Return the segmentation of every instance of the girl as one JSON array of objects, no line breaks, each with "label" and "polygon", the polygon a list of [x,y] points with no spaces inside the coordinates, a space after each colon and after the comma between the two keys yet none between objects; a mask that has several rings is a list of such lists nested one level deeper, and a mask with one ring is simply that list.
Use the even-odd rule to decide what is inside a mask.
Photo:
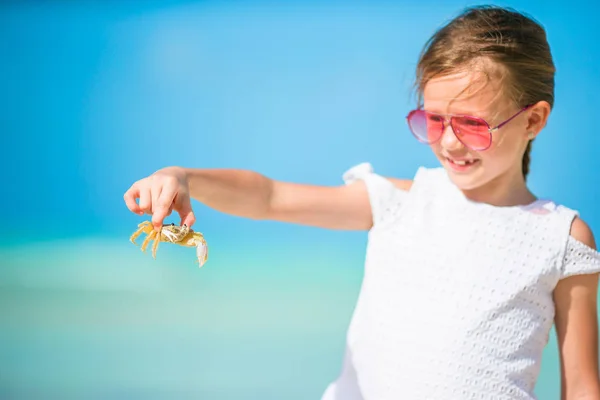
[{"label": "girl", "polygon": [[407,115],[408,126],[416,139],[430,146],[442,165],[436,169],[419,168],[412,180],[385,178],[376,174],[368,163],[347,170],[341,187],[323,187],[275,181],[253,171],[165,168],[133,184],[123,197],[131,212],[150,214],[157,230],[173,209],[181,215],[181,224],[194,225],[190,197],[224,213],[256,219],[267,219],[337,229],[369,230],[369,237],[363,285],[347,336],[346,354],[339,378],[327,387],[322,400],[440,399],[532,399],[544,347],[554,322],[560,347],[563,400],[600,399],[596,302],[600,261],[591,230],[578,216],[577,212],[554,202],[536,198],[526,185],[531,144],[544,127],[554,103],[554,65],[543,27],[515,11],[494,7],[470,8],[436,32],[426,45],[417,66],[418,108]]}]

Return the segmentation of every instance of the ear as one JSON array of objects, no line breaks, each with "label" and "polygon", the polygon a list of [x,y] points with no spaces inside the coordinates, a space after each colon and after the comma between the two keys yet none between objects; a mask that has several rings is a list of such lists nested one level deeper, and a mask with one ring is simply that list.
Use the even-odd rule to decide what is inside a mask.
[{"label": "ear", "polygon": [[539,101],[532,106],[527,112],[528,119],[527,120],[527,127],[526,132],[534,134],[534,137],[538,135],[542,129],[546,126],[547,121],[551,111],[551,105],[546,101]]}]

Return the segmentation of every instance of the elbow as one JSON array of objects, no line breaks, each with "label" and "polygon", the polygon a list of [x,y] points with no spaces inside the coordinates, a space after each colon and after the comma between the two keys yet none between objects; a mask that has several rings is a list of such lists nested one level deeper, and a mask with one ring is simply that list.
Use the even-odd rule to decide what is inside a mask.
[{"label": "elbow", "polygon": [[261,175],[262,181],[259,185],[260,188],[259,193],[258,200],[254,206],[249,209],[245,216],[246,217],[252,220],[260,221],[267,220],[274,220],[276,212],[274,190],[274,181]]}]

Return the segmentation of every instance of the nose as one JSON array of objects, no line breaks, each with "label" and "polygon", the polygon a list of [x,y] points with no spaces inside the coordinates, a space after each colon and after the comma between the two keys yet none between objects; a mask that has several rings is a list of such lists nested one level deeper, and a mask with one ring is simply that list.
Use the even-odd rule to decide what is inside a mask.
[{"label": "nose", "polygon": [[464,146],[459,140],[452,129],[451,124],[448,123],[445,128],[440,141],[442,147],[447,150],[452,151],[457,150],[461,150]]}]

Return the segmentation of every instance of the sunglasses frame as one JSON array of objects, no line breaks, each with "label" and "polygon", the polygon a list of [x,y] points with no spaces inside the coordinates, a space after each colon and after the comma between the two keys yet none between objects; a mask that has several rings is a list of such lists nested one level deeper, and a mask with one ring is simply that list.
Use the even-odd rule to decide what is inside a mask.
[{"label": "sunglasses frame", "polygon": [[[530,108],[533,105],[531,104],[522,108],[509,118],[492,128],[487,121],[482,118],[470,115],[462,114],[441,114],[427,111],[420,107],[409,112],[406,118],[411,133],[419,142],[430,145],[439,141],[443,136],[444,131],[450,126],[455,137],[466,147],[475,151],[485,151],[492,145],[493,133],[508,123],[520,114]],[[455,118],[466,118],[464,117],[483,122],[487,128],[489,135],[488,145],[484,148],[477,149],[470,146],[463,142],[459,136],[455,131],[452,122]],[[418,112],[422,112],[443,118],[441,131],[436,140],[432,141],[426,141],[419,137],[414,131],[409,120]]]}]

